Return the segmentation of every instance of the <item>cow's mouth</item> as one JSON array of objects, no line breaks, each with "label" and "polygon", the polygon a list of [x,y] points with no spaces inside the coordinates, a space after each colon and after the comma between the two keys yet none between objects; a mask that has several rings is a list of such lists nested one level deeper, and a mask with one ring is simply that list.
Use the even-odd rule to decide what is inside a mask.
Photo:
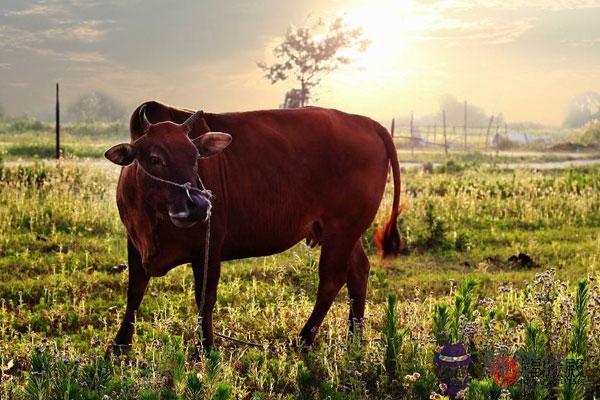
[{"label": "cow's mouth", "polygon": [[193,226],[199,221],[197,220],[187,218],[183,219],[184,218],[176,218],[171,216],[170,219],[171,221],[176,227],[181,228],[188,228]]},{"label": "cow's mouth", "polygon": [[187,201],[185,206],[179,211],[169,210],[169,216],[172,223],[179,228],[189,228],[201,221],[205,221],[209,218],[211,210],[211,204],[208,199],[196,193],[192,193]]}]

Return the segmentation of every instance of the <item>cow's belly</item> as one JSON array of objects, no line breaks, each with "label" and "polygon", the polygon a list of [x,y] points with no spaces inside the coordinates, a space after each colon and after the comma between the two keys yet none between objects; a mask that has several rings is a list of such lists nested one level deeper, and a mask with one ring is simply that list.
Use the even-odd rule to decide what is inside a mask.
[{"label": "cow's belly", "polygon": [[239,229],[234,233],[226,236],[222,249],[222,260],[228,260],[272,255],[283,252],[311,235],[311,226],[315,223],[314,219],[307,218],[297,221],[289,218],[287,223],[270,223],[266,222],[260,223],[253,227],[246,227],[246,229]]}]

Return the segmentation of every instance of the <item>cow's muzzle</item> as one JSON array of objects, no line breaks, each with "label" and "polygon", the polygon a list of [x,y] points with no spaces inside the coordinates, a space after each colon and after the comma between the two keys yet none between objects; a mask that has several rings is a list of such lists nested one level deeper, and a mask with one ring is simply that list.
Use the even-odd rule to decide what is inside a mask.
[{"label": "cow's muzzle", "polygon": [[187,228],[192,226],[201,221],[206,221],[210,216],[211,208],[211,204],[209,200],[203,196],[195,192],[191,192],[188,198],[187,196],[184,203],[181,207],[170,207],[168,213],[171,221],[176,227],[183,228]]}]

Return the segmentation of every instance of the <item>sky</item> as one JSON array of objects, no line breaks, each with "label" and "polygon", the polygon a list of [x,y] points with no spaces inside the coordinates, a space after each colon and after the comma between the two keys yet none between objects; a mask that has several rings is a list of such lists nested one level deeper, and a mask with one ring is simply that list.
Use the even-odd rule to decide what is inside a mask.
[{"label": "sky", "polygon": [[103,1],[93,0],[0,0],[0,103],[9,114],[48,117],[53,113],[54,82],[60,82],[63,104],[97,89],[114,97],[131,109],[143,101],[152,99],[179,106],[215,112],[276,108],[282,103],[285,92],[296,86],[292,80],[270,85],[256,65],[258,61],[272,61],[272,48],[280,42],[288,27],[309,25],[319,18],[327,20],[340,16],[350,25],[362,27],[372,46],[355,62],[329,75],[314,92],[315,104],[367,115],[380,120],[414,112],[416,116],[437,111],[442,95],[450,94],[479,106],[489,113],[502,113],[510,121],[533,121],[559,126],[565,116],[570,99],[580,93],[600,89],[600,0],[309,0],[297,1],[263,0]]}]

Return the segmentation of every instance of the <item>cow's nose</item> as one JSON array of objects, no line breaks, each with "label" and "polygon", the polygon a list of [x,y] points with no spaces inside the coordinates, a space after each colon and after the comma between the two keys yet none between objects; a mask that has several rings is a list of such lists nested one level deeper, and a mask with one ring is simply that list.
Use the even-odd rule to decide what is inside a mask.
[{"label": "cow's nose", "polygon": [[192,193],[191,198],[192,199],[188,198],[187,200],[187,204],[190,209],[196,211],[199,209],[207,209],[210,205],[209,201],[204,197]]},{"label": "cow's nose", "polygon": [[191,227],[198,222],[208,218],[210,211],[211,205],[208,199],[196,193],[192,193],[189,198],[186,198],[184,203],[177,207],[172,207],[168,213],[171,220],[174,225],[181,228]]}]

